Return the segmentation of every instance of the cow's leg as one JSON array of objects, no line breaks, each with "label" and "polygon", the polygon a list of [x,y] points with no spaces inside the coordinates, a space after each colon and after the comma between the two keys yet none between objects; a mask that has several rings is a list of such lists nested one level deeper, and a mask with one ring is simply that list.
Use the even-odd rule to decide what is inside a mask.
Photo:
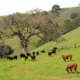
[{"label": "cow's leg", "polygon": [[72,69],[70,69],[71,73],[72,75]]},{"label": "cow's leg", "polygon": [[75,72],[77,75],[77,70],[75,68]]},{"label": "cow's leg", "polygon": [[63,58],[64,61],[67,61],[65,60],[67,59]]}]

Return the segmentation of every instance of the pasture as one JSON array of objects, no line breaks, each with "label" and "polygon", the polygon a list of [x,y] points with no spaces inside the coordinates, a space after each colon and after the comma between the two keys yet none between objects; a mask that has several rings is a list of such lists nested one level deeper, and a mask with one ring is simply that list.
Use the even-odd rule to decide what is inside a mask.
[{"label": "pasture", "polygon": [[[55,55],[53,53],[50,58],[50,56],[48,56],[48,52],[50,51],[46,51],[45,53],[41,53],[38,55],[36,55],[36,60],[34,61],[33,62],[29,56],[28,60],[24,61],[26,60],[24,58],[20,58],[18,55],[18,60],[10,60],[4,59],[6,60],[1,59],[0,62],[0,80],[24,80],[28,79],[26,80],[68,80],[66,79],[73,80],[79,80],[80,78],[80,63],[79,65],[80,61],[80,45],[79,47],[73,48],[74,47],[70,48],[67,47],[63,49],[58,48],[56,51],[57,51]],[[76,63],[78,64],[77,73],[78,74],[74,74],[74,70],[72,74],[69,71],[69,75],[68,73],[67,75],[65,70],[68,63],[69,64],[72,63]],[[61,56],[63,54],[72,54],[72,61],[66,60],[66,62],[64,62]]]},{"label": "pasture", "polygon": [[[38,48],[36,48],[29,53],[32,53],[34,51],[39,51],[43,49],[45,49],[46,52],[45,53],[41,53],[38,55],[36,55],[36,60],[32,61],[30,57],[26,61],[24,58],[20,58],[20,56],[19,56],[22,51],[22,48],[21,50],[19,46],[19,42],[17,38],[18,37],[14,37],[13,39],[7,39],[5,43],[9,45],[11,45],[14,50],[14,54],[10,55],[12,56],[16,54],[17,56],[18,54],[18,58],[19,59],[15,60],[0,59],[0,80],[27,80],[25,79],[30,80],[80,80],[80,63],[79,65],[80,61],[80,37],[79,39],[80,33],[80,27],[62,36],[64,38],[68,40],[66,41],[61,43],[57,43],[52,41]],[[71,64],[72,63],[76,63],[78,64],[77,73],[78,74],[74,74],[74,70],[72,74],[69,71],[69,74],[66,74],[66,71],[65,71],[67,64]],[[64,62],[61,56],[62,55],[64,54],[72,54],[72,61],[69,60],[69,59]],[[48,56],[48,52],[52,50],[54,46],[55,47],[59,48],[56,51],[56,55],[52,54],[50,58],[50,56]],[[76,44],[76,48],[74,48],[74,44]],[[35,47],[34,44],[33,46]],[[62,48],[63,45],[63,50]]]}]

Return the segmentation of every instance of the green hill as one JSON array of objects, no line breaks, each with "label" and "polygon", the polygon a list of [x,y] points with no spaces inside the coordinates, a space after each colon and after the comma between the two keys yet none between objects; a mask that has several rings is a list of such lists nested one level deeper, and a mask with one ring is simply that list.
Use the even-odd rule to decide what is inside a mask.
[{"label": "green hill", "polygon": [[60,15],[64,20],[69,19],[70,19],[70,17],[71,13],[75,12],[80,14],[80,7],[74,7],[70,8],[63,8],[59,11]]},{"label": "green hill", "polygon": [[[63,35],[57,40],[61,41],[57,43],[52,41],[45,44],[38,48],[35,47],[35,44],[31,43],[29,45],[29,50],[32,54],[33,51],[38,51],[41,53],[38,55],[36,55],[36,60],[32,61],[30,57],[29,56],[27,61],[26,59],[26,62],[24,58],[20,58],[20,57],[19,55],[17,60],[7,60],[6,57],[4,61],[4,59],[0,59],[0,80],[80,80],[80,27],[79,27],[76,29],[71,31],[66,34]],[[16,54],[17,55],[18,55],[23,51],[21,47],[20,49],[19,41],[17,37],[12,38],[14,39],[7,39],[5,42],[6,44],[11,46],[14,50],[14,54],[10,55],[12,56]],[[74,70],[72,74],[71,73],[67,74],[66,73],[65,69],[66,69],[67,64],[71,64],[72,63],[76,63],[78,64],[77,73],[78,74],[74,74]],[[77,8],[68,9],[70,8],[65,9],[60,12],[60,15],[65,19],[69,18],[70,14],[74,11],[79,11],[79,7],[75,7]],[[65,63],[63,60],[61,56],[63,54],[71,54],[73,55],[72,60],[73,61],[69,61],[69,58]],[[53,53],[50,58],[50,56],[48,56],[48,52],[51,51],[52,51],[53,47],[57,47],[58,48],[55,55]],[[42,53],[39,51],[43,49],[45,49],[46,52],[44,53]],[[76,48],[74,48],[74,44],[76,44]],[[35,40],[35,36],[34,38],[31,40]],[[63,50],[62,48],[63,46]],[[65,40],[62,40],[63,39]]]},{"label": "green hill", "polygon": [[39,51],[43,49],[48,50],[54,49],[52,48],[55,47],[62,48],[62,46],[65,47],[70,46],[74,47],[74,44],[76,44],[76,46],[80,46],[80,36],[79,38],[80,34],[80,27],[76,28],[78,29],[73,30],[62,36],[61,37],[67,40],[65,41],[60,42],[62,43],[57,43],[52,41],[45,44],[38,48],[32,51],[36,51],[39,50]]},{"label": "green hill", "polygon": [[[36,55],[36,60],[32,61],[30,57],[27,58],[29,59],[25,61],[25,59],[18,56],[18,58],[19,59],[15,60],[0,59],[0,80],[27,80],[25,79],[30,80],[80,80],[80,42],[79,44],[80,38],[79,39],[80,34],[80,27],[76,29],[62,36],[62,37],[67,39],[66,43],[65,41],[61,43],[52,42],[52,41],[38,48],[33,50],[34,51],[39,51],[43,49],[43,47],[46,51],[45,53],[41,53],[38,55]],[[72,74],[69,72],[67,75],[65,70],[68,63],[69,64],[73,64],[71,63],[76,63],[78,64],[77,73],[78,74],[74,74],[74,70]],[[72,54],[72,61],[66,60],[66,62],[64,62],[61,56],[63,54]],[[48,56],[48,52],[52,50],[53,47],[58,47],[58,48],[55,55],[53,54],[50,56],[52,57]],[[17,46],[18,44],[18,42],[16,43],[16,42],[15,38],[13,42],[9,42],[9,44],[17,44]],[[74,47],[74,43],[75,44],[77,45],[75,49]],[[63,47],[63,48],[62,50],[62,45],[67,47]],[[15,46],[15,45],[13,46],[14,48]],[[6,42],[8,45],[7,41]]]}]

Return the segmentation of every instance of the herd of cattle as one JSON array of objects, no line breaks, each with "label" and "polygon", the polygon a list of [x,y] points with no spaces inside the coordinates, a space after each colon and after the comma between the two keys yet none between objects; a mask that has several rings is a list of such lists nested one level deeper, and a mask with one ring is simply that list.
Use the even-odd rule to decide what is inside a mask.
[{"label": "herd of cattle", "polygon": [[[20,56],[21,59],[23,57],[25,60],[29,58],[27,57],[30,56],[33,61],[34,59],[35,61],[36,57],[35,55],[39,55],[39,54],[38,50],[37,52],[32,52],[32,56],[31,53],[27,53],[25,54],[21,53]],[[71,64],[68,64],[66,68],[66,70],[67,74],[70,70],[72,74],[72,72],[73,68],[75,71],[74,73],[78,74],[77,73],[77,64],[75,63]],[[66,59],[70,59],[71,62],[72,58],[72,54],[67,54],[69,55],[62,55],[63,62],[64,61],[66,61]],[[53,52],[55,55],[57,47],[54,47],[52,51],[50,52],[48,52],[48,56],[52,56],[51,55]],[[8,59],[11,60],[16,59],[17,61],[17,56],[12,57],[8,56],[7,59],[8,61]],[[43,53],[46,51],[44,50],[39,51],[42,53]]]}]

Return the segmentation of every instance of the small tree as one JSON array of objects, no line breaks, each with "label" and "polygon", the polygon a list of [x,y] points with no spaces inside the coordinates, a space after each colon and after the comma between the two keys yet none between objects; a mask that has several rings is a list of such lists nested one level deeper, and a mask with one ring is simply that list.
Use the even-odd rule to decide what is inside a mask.
[{"label": "small tree", "polygon": [[70,17],[71,19],[75,19],[79,14],[75,12],[71,14]]},{"label": "small tree", "polygon": [[60,10],[60,6],[58,5],[53,5],[52,8],[52,10]]},{"label": "small tree", "polygon": [[64,22],[66,23],[64,24],[69,24],[71,21],[68,19],[67,18]]},{"label": "small tree", "polygon": [[8,45],[5,45],[5,33],[1,32],[0,33],[0,58],[4,58],[13,53],[13,49]]},{"label": "small tree", "polygon": [[49,14],[45,11],[42,11],[41,14],[43,16]]}]

